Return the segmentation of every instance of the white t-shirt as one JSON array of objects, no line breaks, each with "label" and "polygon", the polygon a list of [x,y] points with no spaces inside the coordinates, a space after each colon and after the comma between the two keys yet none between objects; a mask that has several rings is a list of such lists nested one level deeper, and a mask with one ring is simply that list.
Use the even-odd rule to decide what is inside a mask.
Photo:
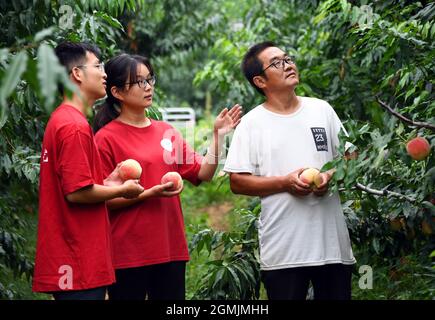
[{"label": "white t-shirt", "polygon": [[[323,165],[337,155],[338,133],[342,127],[341,122],[332,107],[325,101],[313,98],[301,97],[301,105],[297,111],[289,115],[283,115],[272,112],[259,105],[244,116],[235,131],[224,168],[226,172],[239,173],[243,172],[265,177],[286,175],[302,167],[312,167],[320,169]],[[260,265],[262,270],[270,270],[294,267],[323,265],[333,263],[354,264],[356,261],[353,255],[348,232],[338,194],[328,195],[318,197],[312,194],[298,197],[286,192],[260,198],[262,209],[259,220]]]}]

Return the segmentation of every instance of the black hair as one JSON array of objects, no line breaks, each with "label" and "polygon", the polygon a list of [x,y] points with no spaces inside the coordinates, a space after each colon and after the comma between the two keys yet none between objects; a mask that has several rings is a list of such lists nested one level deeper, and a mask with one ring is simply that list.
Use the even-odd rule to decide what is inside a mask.
[{"label": "black hair", "polygon": [[[94,45],[89,43],[81,42],[76,43],[67,41],[59,44],[55,49],[55,53],[61,65],[65,67],[68,73],[76,66],[81,65],[86,63],[86,53],[89,52],[93,53],[99,60],[101,52],[98,47]],[[63,96],[64,90],[63,85],[59,85],[58,89]]]},{"label": "black hair", "polygon": [[256,86],[253,80],[254,76],[264,75],[266,78],[266,75],[264,74],[262,62],[259,60],[258,55],[267,48],[272,47],[277,47],[272,41],[267,41],[256,44],[249,48],[243,59],[241,67],[244,74],[246,78],[250,83],[260,94],[265,95],[262,89]]},{"label": "black hair", "polygon": [[132,55],[124,53],[110,59],[105,65],[105,71],[107,75],[106,84],[106,92],[107,96],[105,102],[96,108],[97,112],[94,119],[93,126],[94,134],[96,132],[108,123],[119,116],[120,110],[119,100],[112,95],[111,88],[116,87],[120,89],[124,88],[126,83],[133,83],[137,81],[137,69],[139,64],[143,64],[148,68],[150,75],[154,76],[154,71],[150,62],[146,57],[138,55]]}]

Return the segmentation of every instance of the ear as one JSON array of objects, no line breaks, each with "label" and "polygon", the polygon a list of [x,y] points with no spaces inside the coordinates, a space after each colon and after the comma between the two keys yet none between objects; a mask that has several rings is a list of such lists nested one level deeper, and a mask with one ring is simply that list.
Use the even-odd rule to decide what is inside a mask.
[{"label": "ear", "polygon": [[79,85],[82,81],[82,79],[83,75],[82,72],[80,68],[74,67],[71,71],[70,77],[72,81],[78,83]]},{"label": "ear", "polygon": [[123,95],[121,93],[120,89],[115,86],[112,86],[110,90],[113,96],[114,97],[120,101],[123,101]]},{"label": "ear", "polygon": [[256,86],[261,89],[265,88],[266,86],[266,82],[264,77],[260,76],[255,76],[254,78],[253,76],[253,81]]}]

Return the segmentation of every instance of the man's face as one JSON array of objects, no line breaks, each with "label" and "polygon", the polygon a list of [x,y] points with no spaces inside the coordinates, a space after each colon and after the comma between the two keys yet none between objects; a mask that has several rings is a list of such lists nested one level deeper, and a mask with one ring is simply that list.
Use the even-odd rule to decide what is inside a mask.
[{"label": "man's face", "polygon": [[299,83],[299,75],[295,64],[284,51],[276,47],[268,47],[257,56],[262,63],[265,76],[256,76],[262,78],[264,87],[262,89],[270,92],[275,91],[294,89]]},{"label": "man's face", "polygon": [[101,63],[97,57],[92,53],[88,51],[86,54],[86,62],[82,65],[75,67],[79,70],[76,70],[77,74],[80,78],[80,90],[90,99],[96,100],[105,97],[106,93],[106,80],[107,76]]}]

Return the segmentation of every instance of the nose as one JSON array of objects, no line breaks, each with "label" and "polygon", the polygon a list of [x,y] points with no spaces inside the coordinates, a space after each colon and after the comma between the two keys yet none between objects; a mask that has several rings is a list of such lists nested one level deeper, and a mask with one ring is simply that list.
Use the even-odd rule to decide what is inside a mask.
[{"label": "nose", "polygon": [[107,73],[106,75],[105,71],[103,71],[103,79],[107,79]]}]

